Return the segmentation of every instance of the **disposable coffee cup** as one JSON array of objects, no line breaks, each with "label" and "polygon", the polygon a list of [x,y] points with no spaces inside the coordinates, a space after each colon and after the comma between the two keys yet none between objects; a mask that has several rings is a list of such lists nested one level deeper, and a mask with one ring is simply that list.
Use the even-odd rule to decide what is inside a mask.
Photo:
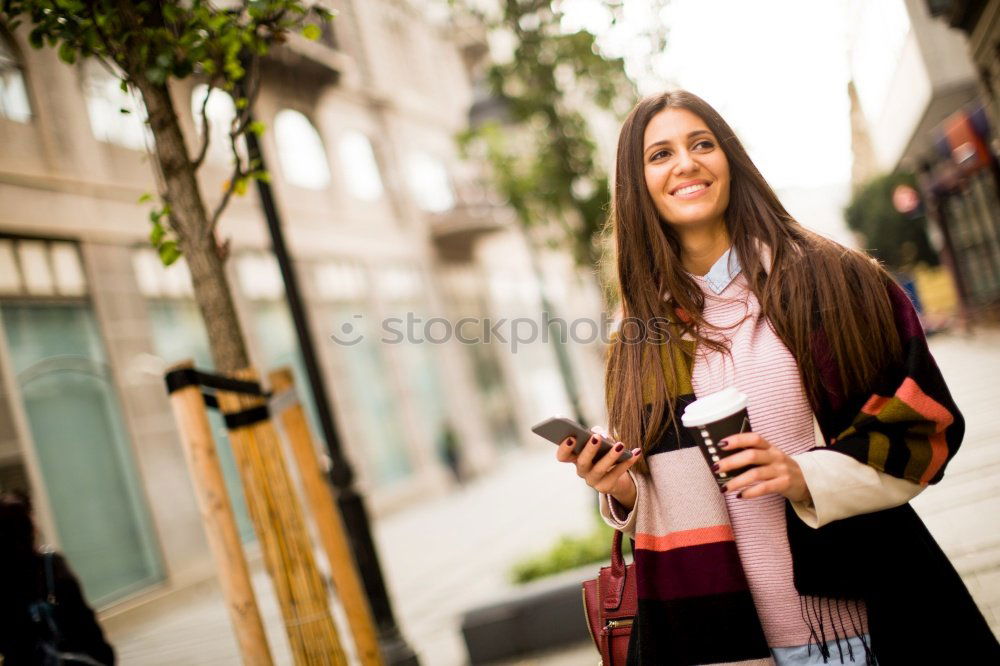
[{"label": "disposable coffee cup", "polygon": [[[688,429],[697,444],[710,468],[723,459],[740,451],[740,449],[726,450],[719,447],[719,442],[726,437],[751,430],[747,409],[747,396],[734,388],[729,388],[697,399],[686,407],[681,419],[683,426]],[[712,472],[719,487],[750,469],[753,465],[726,472]]]}]

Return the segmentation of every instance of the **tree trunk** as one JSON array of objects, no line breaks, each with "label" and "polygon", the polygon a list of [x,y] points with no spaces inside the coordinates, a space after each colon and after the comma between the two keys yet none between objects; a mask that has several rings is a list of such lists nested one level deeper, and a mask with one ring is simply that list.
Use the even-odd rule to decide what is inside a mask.
[{"label": "tree trunk", "polygon": [[210,348],[216,370],[227,373],[248,368],[250,363],[243,334],[234,305],[222,259],[217,251],[214,235],[207,232],[209,222],[194,171],[168,88],[164,85],[156,85],[142,77],[132,77],[144,100],[155,141],[155,157],[159,162],[170,207],[170,219],[178,238],[180,248],[190,270],[196,300],[207,330]]}]

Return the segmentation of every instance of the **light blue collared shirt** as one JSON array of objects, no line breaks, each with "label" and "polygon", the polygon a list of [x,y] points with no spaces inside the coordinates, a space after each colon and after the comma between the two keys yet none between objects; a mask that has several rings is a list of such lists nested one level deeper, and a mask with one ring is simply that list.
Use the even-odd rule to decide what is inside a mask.
[{"label": "light blue collared shirt", "polygon": [[732,281],[743,270],[737,255],[730,246],[720,257],[703,277],[711,290],[717,295],[721,294]]}]

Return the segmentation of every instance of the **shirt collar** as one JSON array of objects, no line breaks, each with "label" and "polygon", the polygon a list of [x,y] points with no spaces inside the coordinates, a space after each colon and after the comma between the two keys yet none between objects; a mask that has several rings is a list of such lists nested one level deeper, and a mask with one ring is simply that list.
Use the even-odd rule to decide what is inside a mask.
[{"label": "shirt collar", "polygon": [[703,277],[710,289],[717,295],[721,294],[733,280],[742,270],[737,254],[730,247],[720,257]]}]

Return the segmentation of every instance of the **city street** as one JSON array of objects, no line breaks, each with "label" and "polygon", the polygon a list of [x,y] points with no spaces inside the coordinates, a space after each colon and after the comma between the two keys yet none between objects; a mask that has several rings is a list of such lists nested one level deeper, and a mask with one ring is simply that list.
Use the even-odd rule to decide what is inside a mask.
[{"label": "city street", "polygon": [[[544,549],[560,534],[585,532],[594,520],[593,498],[570,470],[555,464],[550,448],[538,444],[506,458],[493,474],[479,479],[455,493],[394,514],[376,524],[376,537],[401,628],[426,666],[457,666],[467,661],[459,629],[463,610],[501,598],[511,590],[505,576],[510,564],[525,554]],[[943,334],[932,339],[932,349],[968,422],[965,444],[941,484],[920,495],[913,503],[956,565],[995,631],[1000,633],[1000,491],[997,487],[1000,459],[1000,396],[1000,330],[992,329],[967,337]],[[108,625],[123,664],[237,664],[236,646],[217,588],[206,584],[179,598],[136,613],[134,618],[113,618]],[[259,573],[255,582],[277,663],[290,663],[276,604],[264,576]],[[513,662],[509,665],[568,666],[598,660],[588,645]]]}]

